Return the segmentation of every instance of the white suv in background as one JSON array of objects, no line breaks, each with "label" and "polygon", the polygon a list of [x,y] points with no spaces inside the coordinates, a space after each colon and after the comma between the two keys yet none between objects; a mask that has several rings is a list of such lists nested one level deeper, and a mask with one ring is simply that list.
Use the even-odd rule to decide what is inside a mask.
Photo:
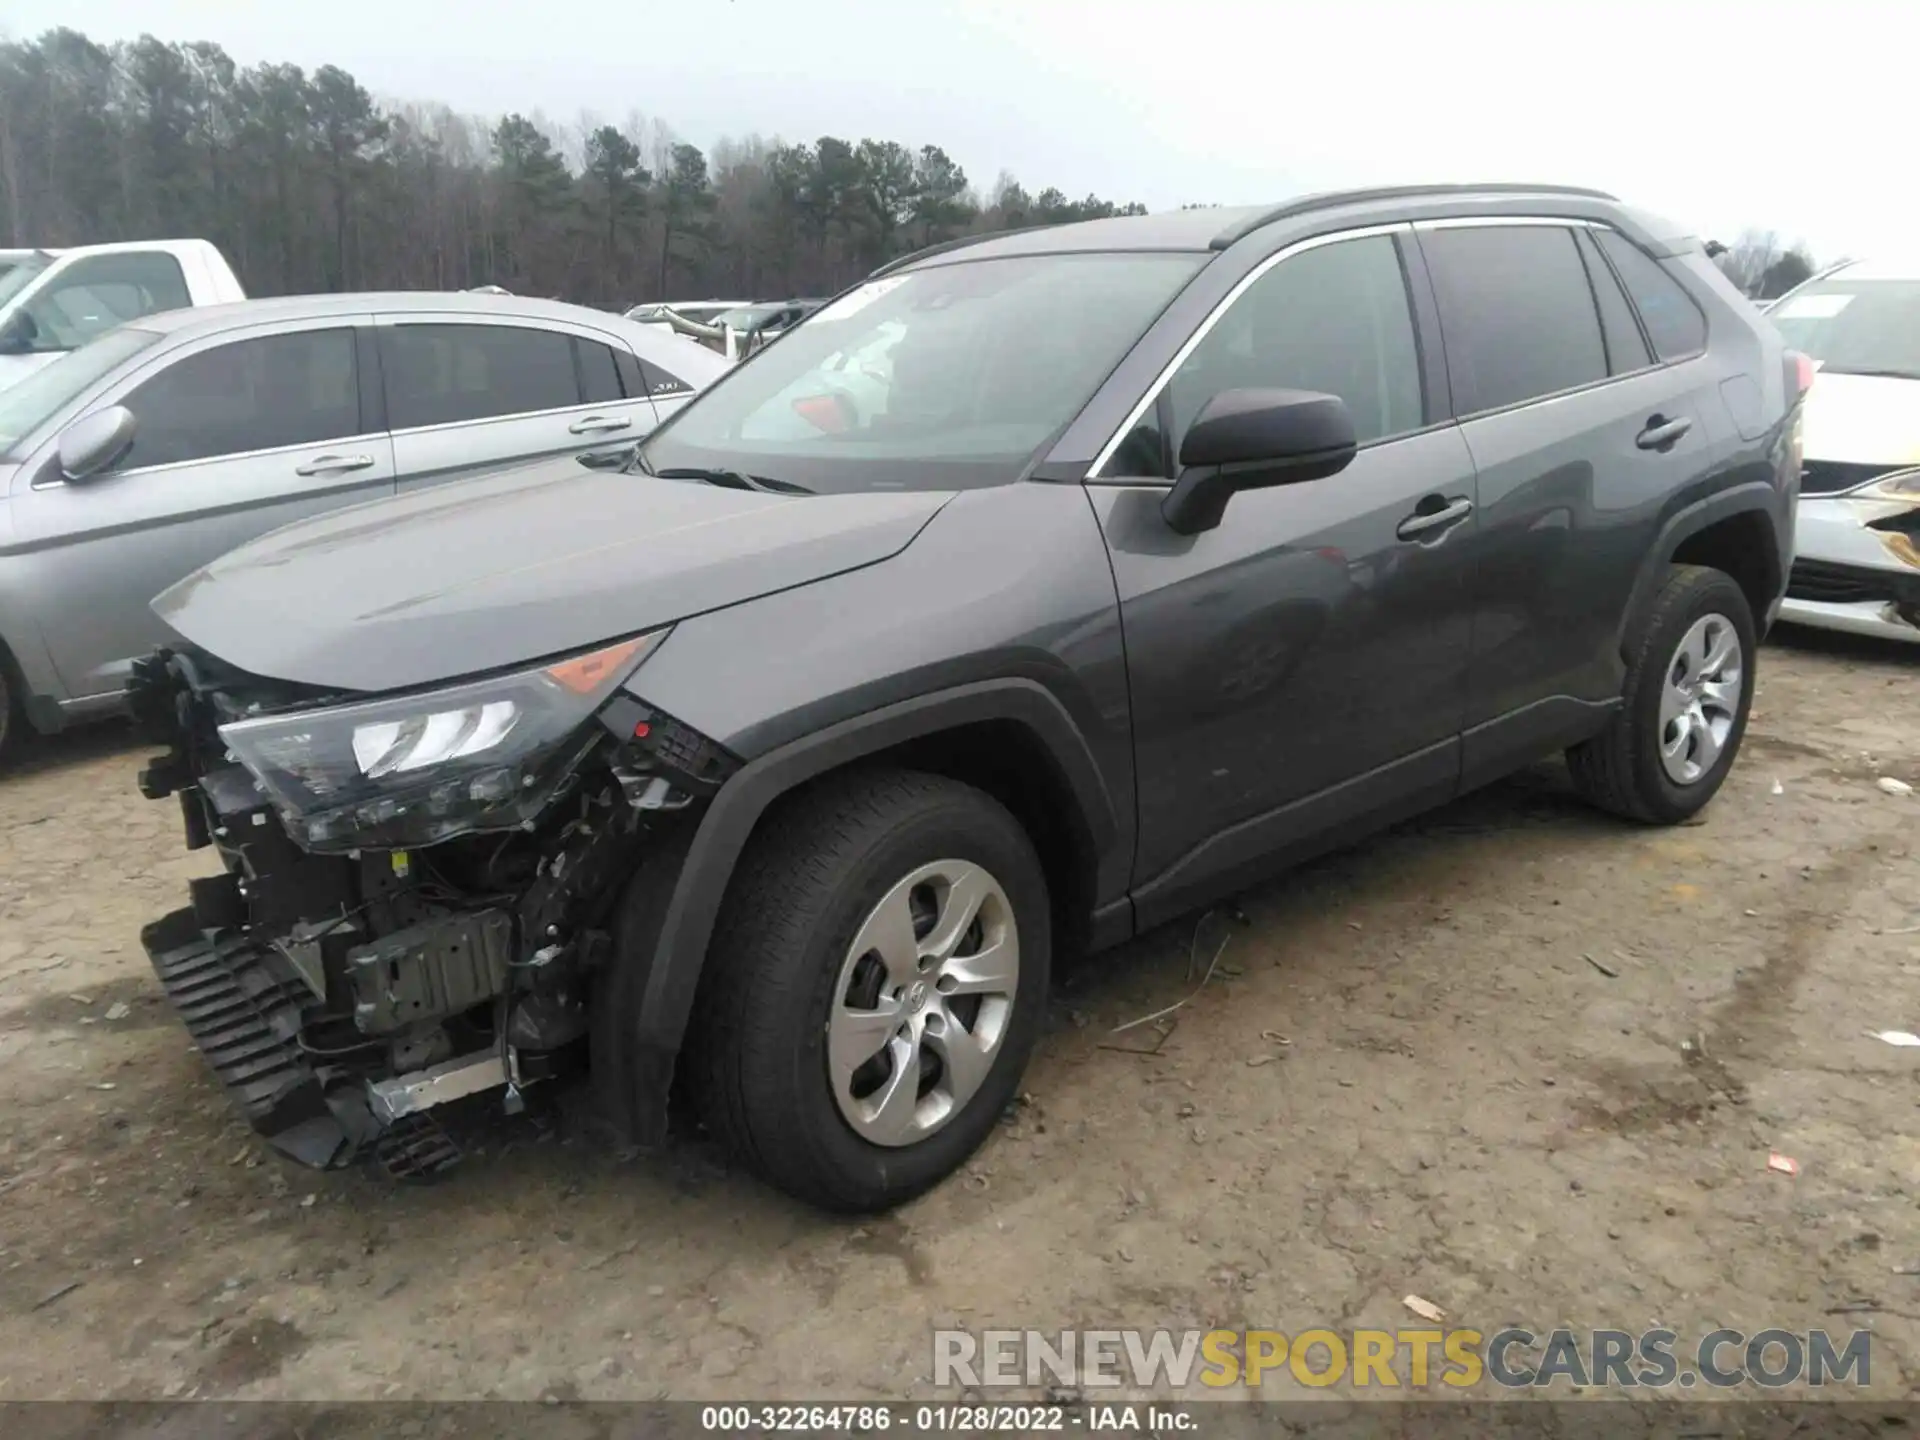
[{"label": "white suv in background", "polygon": [[1920,643],[1920,261],[1897,265],[1860,261],[1839,266],[1791,291],[1766,312],[1793,348],[1811,357],[1818,368],[1804,411],[1804,464],[1797,518],[1796,555],[1781,620]]}]

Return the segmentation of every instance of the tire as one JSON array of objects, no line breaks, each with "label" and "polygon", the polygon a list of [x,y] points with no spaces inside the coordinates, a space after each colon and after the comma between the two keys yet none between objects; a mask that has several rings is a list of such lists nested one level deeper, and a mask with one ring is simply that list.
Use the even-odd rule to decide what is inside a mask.
[{"label": "tire", "polygon": [[[1597,807],[1623,817],[1651,824],[1675,824],[1694,816],[1716,795],[1738,754],[1750,712],[1757,658],[1757,637],[1750,607],[1742,588],[1723,571],[1676,564],[1655,597],[1631,641],[1622,704],[1603,733],[1568,750],[1567,758],[1576,790]],[[1737,683],[1715,662],[1718,647],[1731,639],[1739,672]],[[1708,661],[1707,686],[1701,683],[1702,660]],[[1690,693],[1698,703],[1681,705]]]},{"label": "tire", "polygon": [[[850,1214],[886,1210],[930,1188],[962,1164],[987,1136],[1016,1090],[1044,1016],[1050,961],[1049,899],[1044,871],[1027,834],[998,801],[957,781],[911,771],[867,771],[833,777],[781,802],[764,820],[739,862],[708,956],[691,1036],[682,1053],[699,1113],[727,1150],[769,1183],[819,1208]],[[950,946],[945,932],[970,913],[976,917]],[[950,994],[963,983],[989,993]],[[980,897],[955,907],[955,895]]]},{"label": "tire", "polygon": [[17,756],[26,741],[28,728],[10,657],[0,645],[0,769],[5,769]]}]

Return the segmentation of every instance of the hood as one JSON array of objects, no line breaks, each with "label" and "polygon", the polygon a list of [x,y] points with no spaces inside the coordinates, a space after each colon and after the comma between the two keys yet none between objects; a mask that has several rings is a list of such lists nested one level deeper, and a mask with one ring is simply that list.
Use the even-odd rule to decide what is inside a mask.
[{"label": "hood", "polygon": [[788,496],[733,490],[698,482],[589,470],[569,458],[351,507],[286,527],[223,556],[160,594],[151,607],[176,633],[229,664],[265,677],[356,691],[384,691],[443,681],[554,656],[885,560],[903,549],[950,496],[944,491]]},{"label": "hood", "polygon": [[1920,380],[1834,373],[1819,371],[1804,401],[1803,452],[1807,459],[1847,464],[1875,465],[1891,469],[1920,464]]},{"label": "hood", "polygon": [[4,390],[37,370],[70,352],[61,351],[57,352],[36,352],[25,354],[0,355],[0,390]]}]

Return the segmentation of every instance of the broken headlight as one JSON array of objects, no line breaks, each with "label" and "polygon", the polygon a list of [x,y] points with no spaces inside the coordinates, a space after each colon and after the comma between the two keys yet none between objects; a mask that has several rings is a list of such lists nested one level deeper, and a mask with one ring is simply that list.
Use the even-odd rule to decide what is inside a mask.
[{"label": "broken headlight", "polygon": [[608,695],[665,637],[665,629],[540,667],[427,692],[241,720],[219,727],[223,743],[263,786],[296,842],[313,851],[422,846],[474,831],[512,829],[536,818],[597,736],[583,728]]}]

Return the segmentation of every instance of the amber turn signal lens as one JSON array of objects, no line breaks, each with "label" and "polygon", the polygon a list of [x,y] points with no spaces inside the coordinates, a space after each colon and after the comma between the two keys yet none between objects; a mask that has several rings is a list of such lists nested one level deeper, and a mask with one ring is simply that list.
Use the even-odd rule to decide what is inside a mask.
[{"label": "amber turn signal lens", "polygon": [[581,695],[591,694],[605,685],[611,672],[630,662],[651,637],[641,636],[620,642],[588,654],[574,657],[546,668],[544,673],[570,692]]}]

